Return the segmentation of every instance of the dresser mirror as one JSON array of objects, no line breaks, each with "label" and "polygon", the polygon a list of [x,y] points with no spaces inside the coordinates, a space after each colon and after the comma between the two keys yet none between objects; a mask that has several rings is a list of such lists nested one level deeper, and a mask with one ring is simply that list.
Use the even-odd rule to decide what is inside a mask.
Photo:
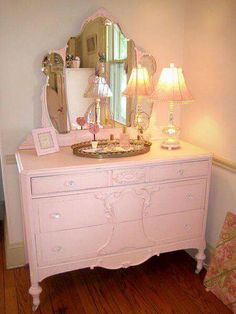
[{"label": "dresser mirror", "polygon": [[[156,70],[156,63],[154,58],[148,54],[137,49],[133,40],[126,37],[122,31],[117,21],[114,21],[105,10],[100,10],[84,22],[81,32],[76,37],[70,37],[65,48],[60,50],[54,50],[50,52],[43,58],[42,65],[42,70],[47,78],[47,83],[43,91],[43,116],[42,123],[44,127],[49,126],[54,126],[58,133],[67,133],[72,130],[82,128],[76,121],[78,117],[85,117],[87,124],[99,120],[100,127],[109,128],[127,126],[134,126],[137,112],[137,101],[136,97],[128,97],[121,95],[126,87],[133,68],[140,64],[147,69],[151,79]],[[109,89],[109,93],[103,94],[99,100],[100,101],[99,112],[96,108],[96,97],[89,90],[94,92],[94,83],[96,77],[104,77],[103,83]],[[152,105],[152,100],[143,98],[142,103],[145,116],[151,117]]]}]

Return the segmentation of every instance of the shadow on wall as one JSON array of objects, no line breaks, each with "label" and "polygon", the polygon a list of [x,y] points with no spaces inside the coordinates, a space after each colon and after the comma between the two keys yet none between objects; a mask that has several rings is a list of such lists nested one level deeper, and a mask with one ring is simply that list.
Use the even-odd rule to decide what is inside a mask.
[{"label": "shadow on wall", "polygon": [[207,242],[214,246],[215,246],[218,240],[219,234],[223,224],[226,214],[228,211],[232,212],[236,214],[236,195],[235,191],[236,181],[236,174],[225,170],[216,166],[213,166],[212,175],[212,182],[210,190],[210,195],[207,225],[207,235],[206,233]]}]

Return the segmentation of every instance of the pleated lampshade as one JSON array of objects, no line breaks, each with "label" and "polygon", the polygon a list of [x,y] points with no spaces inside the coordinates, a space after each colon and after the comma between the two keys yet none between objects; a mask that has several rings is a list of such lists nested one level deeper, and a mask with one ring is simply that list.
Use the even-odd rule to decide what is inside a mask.
[{"label": "pleated lampshade", "polygon": [[148,73],[147,69],[138,65],[138,67],[132,69],[131,75],[126,88],[123,93],[123,95],[130,97],[137,96],[149,96],[152,94],[153,90],[153,86]]},{"label": "pleated lampshade", "polygon": [[102,77],[96,76],[93,81],[88,87],[84,94],[84,97],[89,98],[101,98],[112,97],[112,92],[104,77]]},{"label": "pleated lampshade", "polygon": [[163,68],[159,80],[157,84],[156,90],[153,96],[155,99],[160,101],[167,102],[175,102],[184,103],[193,100],[193,98],[186,85],[184,76],[182,70],[182,68],[179,68],[175,67],[173,63],[171,63],[169,68]]}]

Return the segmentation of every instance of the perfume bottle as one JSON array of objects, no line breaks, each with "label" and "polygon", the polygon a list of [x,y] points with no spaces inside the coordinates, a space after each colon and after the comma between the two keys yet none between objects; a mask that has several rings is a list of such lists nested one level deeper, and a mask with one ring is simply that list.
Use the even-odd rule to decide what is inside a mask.
[{"label": "perfume bottle", "polygon": [[136,138],[135,144],[137,149],[142,149],[144,146],[144,141],[140,135],[137,135],[137,140]]},{"label": "perfume bottle", "polygon": [[127,128],[125,127],[123,127],[123,133],[120,134],[120,146],[123,147],[129,147],[130,145],[130,137],[128,133],[127,132]]},{"label": "perfume bottle", "polygon": [[114,135],[112,134],[110,134],[110,138],[108,142],[108,147],[110,151],[111,149],[111,151],[115,149],[116,145],[116,140],[115,142]]}]

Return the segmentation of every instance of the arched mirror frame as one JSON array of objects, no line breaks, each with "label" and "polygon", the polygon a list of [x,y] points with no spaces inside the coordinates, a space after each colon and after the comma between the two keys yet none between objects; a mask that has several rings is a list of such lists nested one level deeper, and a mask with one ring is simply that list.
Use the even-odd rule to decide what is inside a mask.
[{"label": "arched mirror frame", "polygon": [[[85,20],[82,24],[80,28],[80,34],[88,22],[89,23],[98,17],[102,17],[110,20],[114,23],[118,25],[122,31],[128,38],[132,38],[128,34],[125,27],[112,15],[103,8],[101,8]],[[41,99],[42,103],[42,127],[54,127],[51,120],[48,110],[47,101],[47,89],[49,76],[46,76],[46,82],[44,86],[43,86]],[[149,58],[149,61],[152,60],[154,69],[153,74],[155,73],[156,69],[156,62],[153,56],[146,52],[140,48],[135,43],[135,48],[137,64],[142,62],[142,60]],[[67,139],[70,139],[69,142],[73,143],[73,139],[78,138],[74,133],[77,132],[82,132],[81,130],[71,131],[66,134],[59,134],[56,130],[62,142],[65,142],[65,146],[68,141]],[[55,53],[59,54],[62,58],[65,65],[66,61],[66,57],[67,43],[64,48],[57,50],[52,50],[47,54]],[[112,129],[105,129],[104,128],[104,133],[108,133],[105,130],[109,130],[110,133]],[[63,140],[64,137],[64,141]]]}]

